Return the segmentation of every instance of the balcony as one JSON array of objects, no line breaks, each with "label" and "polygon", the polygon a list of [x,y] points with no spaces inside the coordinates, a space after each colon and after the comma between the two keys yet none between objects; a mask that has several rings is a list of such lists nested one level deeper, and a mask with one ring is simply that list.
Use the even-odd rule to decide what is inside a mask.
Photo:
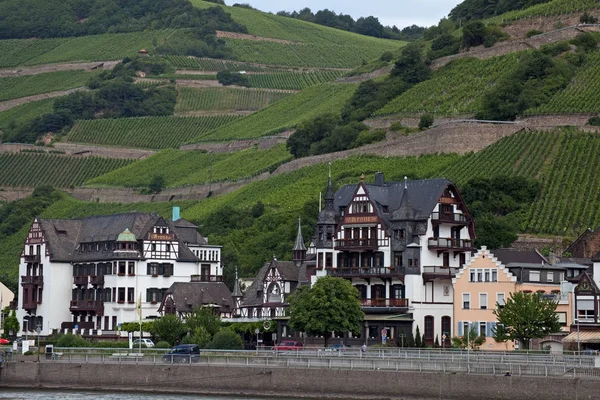
[{"label": "balcony", "polygon": [[468,251],[472,250],[472,244],[471,240],[465,239],[441,238],[428,238],[428,248],[431,250],[437,250],[442,251],[446,250],[459,251]]},{"label": "balcony", "polygon": [[96,275],[94,276],[90,276],[90,284],[95,286],[104,285],[104,275]]},{"label": "balcony", "polygon": [[328,275],[339,277],[346,277],[371,278],[378,277],[383,278],[398,277],[402,278],[405,274],[419,274],[419,267],[412,267],[392,266],[390,267],[356,267],[334,268],[328,268],[327,271]]},{"label": "balcony", "polygon": [[71,300],[70,305],[70,311],[73,313],[77,312],[80,313],[94,313],[100,316],[104,315],[104,306],[103,301],[91,300]]},{"label": "balcony", "polygon": [[41,262],[41,258],[39,254],[35,254],[37,255],[25,255],[24,258],[25,263],[39,263]]},{"label": "balcony", "polygon": [[399,299],[361,299],[361,307],[383,307],[408,308],[409,300],[404,298]]},{"label": "balcony", "polygon": [[43,276],[41,275],[30,275],[28,276],[21,276],[21,284],[24,285],[31,285],[42,286],[43,284]]},{"label": "balcony", "polygon": [[389,239],[362,239],[336,239],[334,243],[337,250],[375,250],[382,246],[389,246]]},{"label": "balcony", "polygon": [[459,269],[459,268],[455,267],[433,266],[423,266],[423,280],[442,279],[450,279],[454,278]]},{"label": "balcony", "polygon": [[31,312],[36,310],[37,308],[37,302],[30,299],[24,299],[22,308],[26,311]]},{"label": "balcony", "polygon": [[466,215],[457,213],[448,213],[432,212],[432,223],[441,223],[453,225],[467,225],[468,221]]},{"label": "balcony", "polygon": [[87,286],[88,284],[88,276],[86,275],[84,276],[74,276],[74,284],[76,285],[83,286]]},{"label": "balcony", "polygon": [[219,275],[201,275],[200,278],[200,282],[222,282],[223,280],[223,276]]}]

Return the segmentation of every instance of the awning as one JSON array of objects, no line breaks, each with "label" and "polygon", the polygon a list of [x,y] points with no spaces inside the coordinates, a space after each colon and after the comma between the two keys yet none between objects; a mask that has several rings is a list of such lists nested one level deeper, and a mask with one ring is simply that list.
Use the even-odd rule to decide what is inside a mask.
[{"label": "awning", "polygon": [[600,343],[600,331],[582,331],[580,332],[573,332],[568,335],[563,339],[563,343],[567,342],[578,343],[576,342],[585,343]]}]

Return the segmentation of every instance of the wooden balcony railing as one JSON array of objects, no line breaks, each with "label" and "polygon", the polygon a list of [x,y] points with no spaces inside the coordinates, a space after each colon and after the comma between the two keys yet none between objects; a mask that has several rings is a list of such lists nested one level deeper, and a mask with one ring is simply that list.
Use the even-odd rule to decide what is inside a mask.
[{"label": "wooden balcony railing", "polygon": [[433,266],[423,266],[423,277],[442,278],[454,278],[459,268],[455,267]]},{"label": "wooden balcony railing", "polygon": [[21,276],[21,284],[24,285],[39,285],[37,286],[43,285],[43,276],[41,275],[27,275],[25,276]]},{"label": "wooden balcony railing", "polygon": [[452,250],[467,251],[472,249],[472,244],[471,240],[465,239],[441,238],[428,238],[428,248],[431,250]]},{"label": "wooden balcony railing", "polygon": [[24,257],[24,261],[27,263],[39,263],[41,262],[41,258],[39,254],[34,254],[36,255],[25,255]]},{"label": "wooden balcony railing", "polygon": [[81,312],[94,313],[97,315],[104,315],[104,306],[103,301],[93,300],[71,300],[70,305],[70,312]]},{"label": "wooden balcony railing", "polygon": [[406,274],[419,274],[419,268],[396,267],[393,266],[389,267],[348,267],[328,268],[326,269],[329,275],[339,277],[387,277],[402,276]]},{"label": "wooden balcony railing", "polygon": [[88,280],[89,280],[87,275],[83,275],[85,276],[74,276],[74,284],[76,285],[87,286],[88,284]]},{"label": "wooden balcony railing", "polygon": [[466,225],[468,222],[466,215],[457,213],[448,213],[432,212],[432,222],[445,223],[456,225]]},{"label": "wooden balcony railing", "polygon": [[104,285],[104,275],[97,275],[93,276],[90,276],[90,284],[95,285]]},{"label": "wooden balcony railing", "polygon": [[334,241],[336,249],[341,249],[339,250],[348,249],[377,249],[378,247],[387,246],[389,245],[389,239],[385,238],[381,239],[360,239],[337,239]]},{"label": "wooden balcony railing", "polygon": [[385,299],[378,298],[374,299],[361,299],[361,307],[393,307],[408,308],[409,303],[408,299],[403,298],[397,299]]}]

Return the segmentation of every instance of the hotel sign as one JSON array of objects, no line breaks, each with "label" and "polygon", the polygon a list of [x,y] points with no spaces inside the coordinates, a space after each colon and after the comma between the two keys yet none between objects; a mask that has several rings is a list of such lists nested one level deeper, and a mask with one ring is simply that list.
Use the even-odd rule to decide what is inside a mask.
[{"label": "hotel sign", "polygon": [[376,216],[345,216],[343,219],[343,224],[370,224],[377,223],[378,221],[378,217]]},{"label": "hotel sign", "polygon": [[174,234],[170,233],[167,234],[163,233],[150,233],[150,235],[149,239],[155,241],[173,241],[174,239]]}]

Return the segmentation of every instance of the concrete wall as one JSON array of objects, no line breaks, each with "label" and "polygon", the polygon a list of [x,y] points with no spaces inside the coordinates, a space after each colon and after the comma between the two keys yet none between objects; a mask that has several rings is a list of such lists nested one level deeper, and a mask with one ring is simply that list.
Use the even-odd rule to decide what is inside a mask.
[{"label": "concrete wall", "polygon": [[310,369],[217,367],[165,365],[118,365],[16,362],[6,364],[0,371],[0,387],[58,387],[74,389],[97,389],[164,392],[188,392],[196,394],[211,393],[284,396],[331,398],[410,399],[477,399],[496,400],[505,399],[518,400],[539,399],[552,400],[597,398],[598,381],[569,378],[550,378],[406,372],[364,371]]}]

